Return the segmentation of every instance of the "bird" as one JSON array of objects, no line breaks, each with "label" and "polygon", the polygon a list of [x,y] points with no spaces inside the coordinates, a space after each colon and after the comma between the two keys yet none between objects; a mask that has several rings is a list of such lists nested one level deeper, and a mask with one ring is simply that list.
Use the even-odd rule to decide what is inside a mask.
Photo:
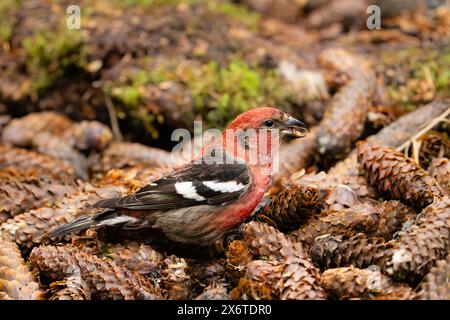
[{"label": "bird", "polygon": [[[206,247],[223,238],[227,231],[237,228],[250,216],[263,197],[270,183],[274,158],[280,147],[279,139],[290,140],[303,137],[310,131],[306,124],[276,107],[257,107],[242,113],[235,118],[223,132],[221,141],[206,145],[198,157],[177,167],[163,177],[143,187],[133,194],[124,197],[101,200],[93,206],[105,209],[98,213],[79,218],[48,233],[49,238],[61,236],[90,229],[112,228],[130,233],[143,232],[156,242],[161,241],[183,246]],[[256,139],[249,132],[256,134]]]}]

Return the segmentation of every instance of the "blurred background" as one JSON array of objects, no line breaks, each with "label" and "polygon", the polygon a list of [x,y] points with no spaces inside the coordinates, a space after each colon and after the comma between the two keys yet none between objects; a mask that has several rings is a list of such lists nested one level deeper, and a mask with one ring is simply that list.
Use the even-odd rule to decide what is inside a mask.
[{"label": "blurred background", "polygon": [[[0,5],[0,127],[13,118],[37,111],[56,111],[76,120],[97,120],[112,127],[116,136],[169,150],[175,142],[170,142],[171,131],[177,127],[192,129],[194,119],[203,119],[204,126],[221,128],[238,114],[254,106],[276,105],[292,113],[312,126],[321,119],[328,100],[344,81],[345,75],[328,70],[317,58],[326,47],[343,47],[373,62],[378,86],[378,98],[370,107],[368,128],[376,130],[419,105],[449,95],[450,73],[450,12],[446,1],[432,0],[244,0],[236,1],[214,0],[100,0],[94,1],[2,0]],[[367,7],[375,3],[381,10],[380,29],[369,30]],[[66,9],[71,5],[78,5],[80,14],[80,29],[68,29],[68,20],[75,16]]]}]

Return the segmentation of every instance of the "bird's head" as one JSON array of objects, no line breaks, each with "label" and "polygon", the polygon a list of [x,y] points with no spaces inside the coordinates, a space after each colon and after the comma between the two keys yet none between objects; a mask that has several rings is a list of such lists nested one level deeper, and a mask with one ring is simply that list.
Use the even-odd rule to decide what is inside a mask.
[{"label": "bird's head", "polygon": [[276,108],[270,107],[261,107],[252,109],[241,114],[234,120],[230,124],[226,129],[237,130],[244,130],[253,129],[257,131],[261,129],[272,130],[278,130],[282,138],[287,140],[304,137],[309,130],[307,126],[301,121]]},{"label": "bird's head", "polygon": [[284,112],[276,108],[268,107],[261,107],[252,109],[239,115],[227,128],[224,133],[224,138],[225,148],[239,158],[247,162],[251,162],[252,155],[258,158],[258,165],[261,161],[270,162],[278,151],[280,137],[287,140],[304,137],[309,130],[305,124]]}]

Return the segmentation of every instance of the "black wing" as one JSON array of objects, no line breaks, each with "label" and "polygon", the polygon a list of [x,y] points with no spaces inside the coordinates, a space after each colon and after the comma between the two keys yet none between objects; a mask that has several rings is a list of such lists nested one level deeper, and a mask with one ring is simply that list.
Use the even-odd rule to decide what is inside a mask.
[{"label": "black wing", "polygon": [[152,183],[144,187],[132,195],[121,198],[109,199],[101,201],[96,204],[97,207],[108,208],[144,209],[153,210],[165,210],[206,204],[219,205],[227,203],[238,198],[247,190],[251,183],[251,176],[245,163],[227,164],[199,164],[191,163],[178,169],[171,174]]}]

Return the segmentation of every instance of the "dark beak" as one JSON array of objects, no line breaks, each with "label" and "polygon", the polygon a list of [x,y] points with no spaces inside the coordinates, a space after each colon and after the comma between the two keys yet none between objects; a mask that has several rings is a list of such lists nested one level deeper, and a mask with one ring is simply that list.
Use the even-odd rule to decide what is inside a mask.
[{"label": "dark beak", "polygon": [[299,120],[290,116],[289,116],[287,120],[282,123],[281,133],[283,138],[287,140],[290,140],[303,137],[308,133],[309,133],[309,130],[306,124]]}]

